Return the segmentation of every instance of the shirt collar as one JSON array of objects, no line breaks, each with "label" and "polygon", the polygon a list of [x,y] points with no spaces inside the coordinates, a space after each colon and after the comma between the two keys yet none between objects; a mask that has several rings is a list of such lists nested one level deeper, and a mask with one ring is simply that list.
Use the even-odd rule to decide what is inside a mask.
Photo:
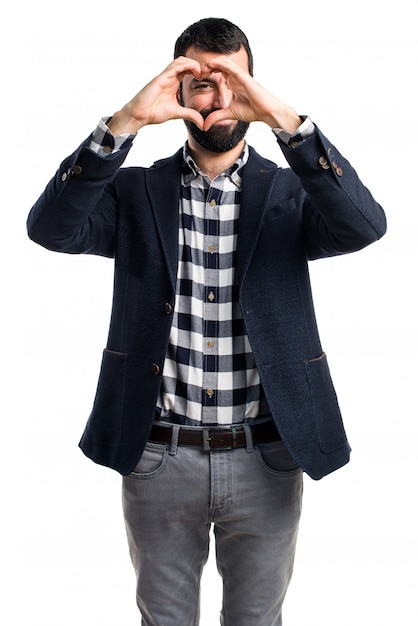
[{"label": "shirt collar", "polygon": [[[249,150],[247,142],[245,142],[243,150],[241,154],[233,164],[219,176],[228,176],[235,185],[240,186],[241,184],[241,172],[248,160],[249,154]],[[186,142],[183,148],[183,159],[184,159],[182,172],[185,182],[188,183],[195,178],[199,176],[204,176],[192,157],[189,150],[188,143]]]}]

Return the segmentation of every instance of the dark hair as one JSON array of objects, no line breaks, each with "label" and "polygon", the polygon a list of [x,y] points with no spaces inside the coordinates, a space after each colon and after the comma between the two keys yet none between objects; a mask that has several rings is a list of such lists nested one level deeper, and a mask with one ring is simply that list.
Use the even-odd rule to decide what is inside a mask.
[{"label": "dark hair", "polygon": [[249,70],[250,75],[253,75],[253,58],[247,37],[242,30],[228,20],[221,18],[205,18],[189,26],[180,36],[175,43],[174,58],[181,56],[185,56],[187,51],[192,46],[204,51],[213,52],[223,54],[238,52],[242,46],[247,51]]}]

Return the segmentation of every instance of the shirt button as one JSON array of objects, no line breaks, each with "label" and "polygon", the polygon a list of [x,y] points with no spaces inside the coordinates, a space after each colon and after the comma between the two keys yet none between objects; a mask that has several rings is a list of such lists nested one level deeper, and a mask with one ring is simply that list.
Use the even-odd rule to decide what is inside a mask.
[{"label": "shirt button", "polygon": [[107,145],[103,147],[103,151],[108,154],[112,152],[112,147]]},{"label": "shirt button", "polygon": [[216,206],[216,202],[213,198],[210,202],[210,206],[212,207]]},{"label": "shirt button", "polygon": [[212,255],[215,252],[216,248],[217,247],[213,244],[211,244],[208,246],[208,250]]},{"label": "shirt button", "polygon": [[213,397],[214,393],[215,393],[213,389],[209,388],[206,392],[208,397],[211,398]]},{"label": "shirt button", "polygon": [[210,340],[207,342],[207,346],[210,348],[213,348],[215,344],[216,343],[212,340]]},{"label": "shirt button", "polygon": [[215,300],[215,294],[211,291],[208,295],[208,300],[212,302]]}]

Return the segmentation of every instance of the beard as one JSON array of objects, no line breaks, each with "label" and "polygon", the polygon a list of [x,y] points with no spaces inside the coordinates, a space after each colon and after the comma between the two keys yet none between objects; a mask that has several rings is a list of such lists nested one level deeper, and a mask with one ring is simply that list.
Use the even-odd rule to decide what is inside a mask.
[{"label": "beard", "polygon": [[[249,123],[240,121],[226,125],[214,125],[207,131],[202,131],[192,122],[188,120],[184,120],[187,129],[193,139],[202,147],[211,152],[220,153],[226,152],[236,147],[240,141],[244,138],[249,127]],[[202,118],[206,119],[211,112],[215,109],[201,111]]]}]

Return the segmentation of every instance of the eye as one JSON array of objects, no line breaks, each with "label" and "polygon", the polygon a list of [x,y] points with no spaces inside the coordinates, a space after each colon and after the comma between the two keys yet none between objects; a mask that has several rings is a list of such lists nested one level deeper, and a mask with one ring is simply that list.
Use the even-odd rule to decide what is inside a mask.
[{"label": "eye", "polygon": [[212,88],[212,84],[207,82],[203,82],[201,83],[196,83],[193,90],[202,91]]}]

